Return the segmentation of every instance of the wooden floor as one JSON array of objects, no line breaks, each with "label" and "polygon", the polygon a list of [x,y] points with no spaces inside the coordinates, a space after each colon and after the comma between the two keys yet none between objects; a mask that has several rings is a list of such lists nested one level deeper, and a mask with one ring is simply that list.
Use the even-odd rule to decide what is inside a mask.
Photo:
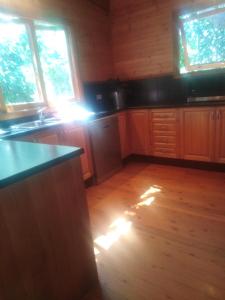
[{"label": "wooden floor", "polygon": [[[183,300],[194,300],[225,299],[225,173],[220,173],[143,163],[130,163],[119,173],[102,184],[87,189],[89,207],[95,246],[97,264],[104,300],[160,300],[164,299]],[[94,299],[101,299],[100,295]]]}]

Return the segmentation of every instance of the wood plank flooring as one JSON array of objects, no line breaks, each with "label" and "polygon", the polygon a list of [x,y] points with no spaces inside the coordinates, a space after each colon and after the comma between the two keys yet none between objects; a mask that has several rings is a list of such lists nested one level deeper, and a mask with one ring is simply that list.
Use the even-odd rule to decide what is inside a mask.
[{"label": "wood plank flooring", "polygon": [[[123,170],[102,184],[87,189],[87,193],[90,215],[95,246],[96,258],[103,296],[103,300],[218,300],[225,300],[225,173],[221,173],[134,162],[125,166]],[[101,299],[98,295],[95,299]]]}]

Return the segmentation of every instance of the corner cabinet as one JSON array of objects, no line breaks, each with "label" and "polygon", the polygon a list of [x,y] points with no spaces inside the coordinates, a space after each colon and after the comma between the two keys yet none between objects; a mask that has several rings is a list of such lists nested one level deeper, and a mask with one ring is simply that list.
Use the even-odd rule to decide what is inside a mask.
[{"label": "corner cabinet", "polygon": [[216,123],[216,142],[215,144],[216,146],[215,161],[221,163],[225,163],[225,107],[221,107],[216,109],[215,117]]},{"label": "corner cabinet", "polygon": [[181,146],[182,144],[181,152],[181,156],[183,159],[209,162],[214,160],[214,155],[215,143],[214,139],[215,135],[215,109],[210,107],[195,107],[189,108],[181,109]]},{"label": "corner cabinet", "polygon": [[91,157],[90,150],[89,137],[85,125],[72,123],[70,124],[62,125],[49,129],[45,129],[32,134],[25,135],[18,138],[14,138],[14,140],[26,141],[30,142],[46,144],[53,145],[61,145],[79,147],[83,148],[84,152],[81,156],[81,160],[83,179],[86,180],[93,176],[93,170]]},{"label": "corner cabinet", "polygon": [[149,131],[149,116],[148,111],[147,109],[143,110],[138,110],[134,109],[136,110],[129,110],[128,115],[128,126],[131,151],[130,150],[131,154],[148,155],[149,155],[149,144],[150,146],[149,140],[150,136]]}]

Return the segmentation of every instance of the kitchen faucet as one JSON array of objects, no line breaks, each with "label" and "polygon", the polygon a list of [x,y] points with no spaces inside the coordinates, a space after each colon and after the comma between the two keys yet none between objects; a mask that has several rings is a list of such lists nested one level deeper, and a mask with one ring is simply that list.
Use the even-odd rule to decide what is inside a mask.
[{"label": "kitchen faucet", "polygon": [[44,113],[45,110],[47,110],[47,107],[43,107],[41,108],[37,111],[39,119],[40,122],[43,123],[45,118]]}]

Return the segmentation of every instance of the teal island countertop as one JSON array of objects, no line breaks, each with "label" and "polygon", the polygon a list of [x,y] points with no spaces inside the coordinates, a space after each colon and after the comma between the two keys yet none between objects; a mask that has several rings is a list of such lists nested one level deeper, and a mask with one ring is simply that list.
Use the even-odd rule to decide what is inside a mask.
[{"label": "teal island countertop", "polygon": [[62,146],[49,145],[33,143],[12,141],[0,140],[0,189],[14,183],[22,180],[57,164],[69,159],[79,156],[83,153],[83,149],[74,147]]}]

